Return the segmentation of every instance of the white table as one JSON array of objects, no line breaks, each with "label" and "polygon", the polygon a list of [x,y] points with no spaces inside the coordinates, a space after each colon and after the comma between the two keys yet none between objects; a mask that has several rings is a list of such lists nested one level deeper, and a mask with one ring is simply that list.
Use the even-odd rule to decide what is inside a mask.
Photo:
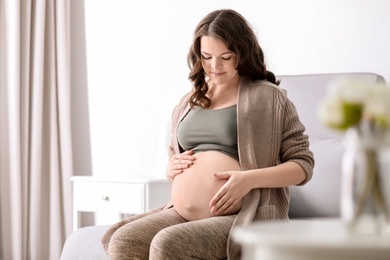
[{"label": "white table", "polygon": [[289,222],[257,222],[245,227],[238,227],[233,230],[233,239],[242,246],[243,252],[243,259],[248,260],[252,259],[279,260],[345,260],[349,259],[354,260],[390,260],[390,237],[370,236],[354,236],[349,233],[343,224],[340,219],[319,219],[317,220],[292,220]]},{"label": "white table", "polygon": [[115,212],[119,214],[139,214],[164,205],[170,198],[170,184],[168,180],[164,179],[136,178],[119,179],[103,178],[92,176],[73,176],[71,179],[73,183],[73,230],[80,228],[80,220],[81,212],[95,212],[104,211]]}]

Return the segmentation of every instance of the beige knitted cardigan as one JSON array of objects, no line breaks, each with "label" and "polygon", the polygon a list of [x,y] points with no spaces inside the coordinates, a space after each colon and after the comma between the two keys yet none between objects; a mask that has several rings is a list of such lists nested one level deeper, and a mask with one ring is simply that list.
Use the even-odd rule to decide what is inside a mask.
[{"label": "beige knitted cardigan", "polygon": [[[314,165],[313,155],[309,148],[308,136],[304,133],[305,127],[300,121],[294,105],[288,98],[286,91],[275,85],[266,81],[251,81],[243,77],[240,82],[237,106],[238,144],[241,170],[246,170],[273,166],[288,161],[293,161],[299,164],[304,170],[307,178],[300,185],[307,183],[311,178]],[[246,225],[255,221],[276,220],[288,220],[289,192],[288,186],[281,188],[271,188],[253,189],[244,197],[241,209],[237,216],[233,226]],[[170,148],[170,157],[175,153],[181,153],[177,140],[176,132],[180,121],[190,109],[188,102],[190,93],[187,93],[175,108],[172,114],[172,136]],[[230,234],[228,241],[227,252],[228,259],[240,259],[241,252],[240,246],[233,242]],[[111,228],[101,240],[106,250],[111,236],[116,229],[135,218],[133,218],[120,222]],[[169,201],[165,206],[142,215],[148,215],[173,206]]]}]

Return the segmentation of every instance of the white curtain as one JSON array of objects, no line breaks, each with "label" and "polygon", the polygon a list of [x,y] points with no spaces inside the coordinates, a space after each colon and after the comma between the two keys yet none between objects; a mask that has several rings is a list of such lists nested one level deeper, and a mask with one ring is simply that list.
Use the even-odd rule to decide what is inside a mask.
[{"label": "white curtain", "polygon": [[69,0],[0,0],[0,225],[0,259],[10,260],[29,259],[45,260],[50,259],[59,259],[64,241],[71,231],[71,186],[70,179],[73,170],[72,159],[70,108],[70,77]]}]

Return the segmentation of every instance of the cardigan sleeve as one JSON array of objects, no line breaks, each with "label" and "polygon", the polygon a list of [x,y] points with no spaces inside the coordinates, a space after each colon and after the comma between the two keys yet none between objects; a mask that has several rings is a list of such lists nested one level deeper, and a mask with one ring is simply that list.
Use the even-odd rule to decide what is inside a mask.
[{"label": "cardigan sleeve", "polygon": [[176,153],[180,153],[180,149],[177,140],[177,128],[186,111],[188,111],[189,107],[188,99],[191,93],[191,91],[183,96],[178,104],[174,107],[171,118],[171,122],[170,139],[168,153],[169,159]]},{"label": "cardigan sleeve", "polygon": [[305,127],[300,120],[296,109],[293,103],[288,98],[286,100],[284,111],[283,123],[282,130],[282,143],[280,152],[280,156],[281,162],[292,161],[296,162],[302,167],[306,174],[306,178],[303,182],[297,185],[303,185],[307,183],[312,178],[313,170],[315,162],[313,154],[309,147],[309,138],[307,134],[305,134]]}]

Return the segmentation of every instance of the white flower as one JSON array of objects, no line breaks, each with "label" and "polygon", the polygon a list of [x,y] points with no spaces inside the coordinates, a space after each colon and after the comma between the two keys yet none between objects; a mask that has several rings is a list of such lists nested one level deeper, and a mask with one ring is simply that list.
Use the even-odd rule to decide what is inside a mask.
[{"label": "white flower", "polygon": [[343,124],[344,120],[345,120],[342,111],[342,101],[336,98],[332,99],[328,98],[323,100],[319,103],[318,115],[320,120],[321,121],[326,125],[331,127]]},{"label": "white flower", "polygon": [[329,84],[327,90],[327,96],[319,103],[318,110],[318,115],[321,122],[329,127],[334,129],[345,130],[351,127],[359,125],[362,120],[366,120],[376,125],[387,128],[390,128],[390,86],[378,83],[374,84],[356,80],[354,79],[343,78]]}]

